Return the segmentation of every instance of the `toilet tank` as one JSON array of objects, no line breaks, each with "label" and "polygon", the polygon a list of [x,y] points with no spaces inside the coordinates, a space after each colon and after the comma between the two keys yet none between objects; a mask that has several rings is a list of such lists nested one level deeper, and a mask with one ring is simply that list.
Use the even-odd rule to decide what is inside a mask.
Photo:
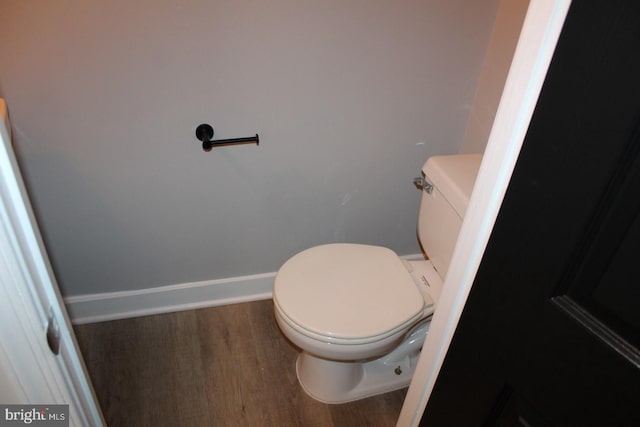
[{"label": "toilet tank", "polygon": [[432,185],[430,192],[426,190],[430,185],[425,186],[422,197],[418,221],[418,236],[423,249],[429,258],[435,269],[443,280],[446,276],[454,249],[481,161],[482,154],[461,154],[457,155],[436,156],[430,157],[424,165],[422,171],[428,184]]}]

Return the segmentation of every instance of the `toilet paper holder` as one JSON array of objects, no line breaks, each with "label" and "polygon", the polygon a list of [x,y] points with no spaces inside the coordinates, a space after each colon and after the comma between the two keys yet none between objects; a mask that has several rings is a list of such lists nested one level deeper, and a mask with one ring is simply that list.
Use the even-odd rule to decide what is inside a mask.
[{"label": "toilet paper holder", "polygon": [[196,129],[195,133],[198,140],[202,141],[202,147],[204,151],[211,151],[214,146],[223,146],[254,143],[259,146],[259,136],[256,132],[255,136],[249,137],[213,140],[214,130],[211,125],[205,123],[199,125]]}]

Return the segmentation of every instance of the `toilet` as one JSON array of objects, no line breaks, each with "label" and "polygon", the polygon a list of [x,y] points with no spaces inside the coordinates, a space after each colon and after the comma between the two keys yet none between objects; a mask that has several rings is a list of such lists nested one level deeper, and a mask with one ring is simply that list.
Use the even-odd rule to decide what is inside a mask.
[{"label": "toilet", "polygon": [[410,382],[435,310],[482,157],[479,153],[430,157],[422,168],[424,179],[419,180],[423,188],[418,221],[418,238],[429,260],[409,261],[402,259],[390,249],[378,246],[347,243],[326,244],[310,248],[295,255],[285,262],[276,275],[273,292],[275,318],[283,334],[302,351],[296,362],[297,377],[305,392],[317,400],[327,403],[344,403],[406,387]]}]

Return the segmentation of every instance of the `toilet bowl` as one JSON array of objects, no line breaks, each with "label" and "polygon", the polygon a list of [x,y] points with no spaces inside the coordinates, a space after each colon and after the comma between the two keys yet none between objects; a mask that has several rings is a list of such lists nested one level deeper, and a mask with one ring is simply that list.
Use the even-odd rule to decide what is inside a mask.
[{"label": "toilet bowl", "polygon": [[346,243],[338,243],[316,246],[296,254],[283,264],[276,275],[273,292],[275,318],[283,334],[302,351],[295,365],[298,379],[305,392],[316,399],[328,403],[342,403],[406,387],[411,379],[434,312],[481,159],[481,155],[432,156],[423,167],[425,182],[418,223],[418,236],[430,260],[405,261],[390,249],[378,246]]},{"label": "toilet bowl", "polygon": [[439,277],[429,261],[411,262],[403,261],[393,251],[382,247],[353,244],[330,244],[315,247],[299,253],[284,264],[277,274],[274,289],[274,305],[276,321],[284,335],[303,351],[298,358],[296,365],[297,376],[305,392],[317,400],[327,403],[342,403],[405,387],[409,384],[433,313],[441,284]]},{"label": "toilet bowl", "polygon": [[355,360],[371,358],[390,351],[406,331],[417,322],[433,313],[434,303],[429,294],[419,287],[425,287],[411,276],[408,265],[389,249],[381,247],[355,244],[328,244],[307,249],[288,260],[281,268],[276,277],[274,289],[274,305],[277,321],[284,333],[294,344],[319,356],[334,360]]}]

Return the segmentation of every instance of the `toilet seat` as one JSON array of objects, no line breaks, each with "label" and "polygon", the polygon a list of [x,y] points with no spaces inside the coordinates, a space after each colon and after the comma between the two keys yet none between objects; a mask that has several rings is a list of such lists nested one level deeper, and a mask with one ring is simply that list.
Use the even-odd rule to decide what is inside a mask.
[{"label": "toilet seat", "polygon": [[310,248],[292,257],[280,269],[275,279],[273,297],[276,309],[284,321],[294,329],[308,337],[335,344],[364,344],[382,340],[411,325],[423,315],[424,298],[401,259],[391,250],[383,247],[354,244],[330,244]]}]

